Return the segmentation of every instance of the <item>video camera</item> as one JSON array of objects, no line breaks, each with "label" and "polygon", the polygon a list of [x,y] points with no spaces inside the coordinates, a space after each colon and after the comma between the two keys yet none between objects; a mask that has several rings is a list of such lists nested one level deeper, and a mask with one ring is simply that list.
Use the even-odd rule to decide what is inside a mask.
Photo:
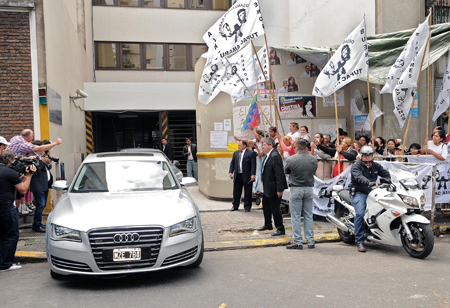
[{"label": "video camera", "polygon": [[35,174],[36,172],[30,170],[29,168],[31,165],[35,165],[37,170],[42,162],[38,159],[34,159],[24,158],[17,156],[14,160],[11,165],[12,170],[13,169],[20,174],[25,174],[27,170],[31,174]]},{"label": "video camera", "polygon": [[53,157],[49,155],[51,154],[45,154],[41,156],[44,157],[45,157],[56,163],[58,163],[60,159],[59,157]]}]

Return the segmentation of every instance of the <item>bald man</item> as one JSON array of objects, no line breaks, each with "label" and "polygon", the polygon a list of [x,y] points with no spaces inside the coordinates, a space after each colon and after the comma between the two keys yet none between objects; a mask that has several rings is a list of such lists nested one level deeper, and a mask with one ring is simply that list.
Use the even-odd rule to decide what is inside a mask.
[{"label": "bald man", "polygon": [[62,143],[62,140],[58,137],[56,141],[52,143],[44,145],[37,146],[30,143],[34,137],[34,132],[30,129],[24,129],[20,136],[14,136],[10,141],[9,149],[15,153],[23,155],[27,155],[34,151],[35,152],[43,152],[48,151],[54,147]]}]

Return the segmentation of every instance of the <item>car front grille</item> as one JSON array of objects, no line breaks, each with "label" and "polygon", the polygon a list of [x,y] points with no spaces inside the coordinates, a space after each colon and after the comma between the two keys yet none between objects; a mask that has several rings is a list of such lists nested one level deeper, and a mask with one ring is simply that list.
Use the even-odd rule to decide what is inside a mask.
[{"label": "car front grille", "polygon": [[84,272],[92,272],[92,270],[87,264],[79,262],[64,259],[55,257],[56,256],[51,256],[51,261],[53,266],[60,269],[75,271]]},{"label": "car front grille", "polygon": [[162,265],[160,266],[168,266],[173,264],[182,262],[192,258],[196,255],[198,247],[196,246],[192,248],[183,252],[173,255],[165,259]]},{"label": "car front grille", "polygon": [[[93,255],[99,269],[107,271],[108,270],[124,270],[140,268],[151,267],[155,264],[159,254],[163,233],[163,228],[159,227],[146,227],[125,227],[105,229],[99,229],[91,231],[88,234]],[[141,248],[142,252],[146,251],[148,252],[146,256],[141,257],[141,260],[118,261],[114,261],[111,259],[105,259],[105,253],[112,253],[112,250],[120,248]],[[118,243],[114,242],[114,236],[118,234],[130,234],[139,233],[139,240],[134,242]]]}]

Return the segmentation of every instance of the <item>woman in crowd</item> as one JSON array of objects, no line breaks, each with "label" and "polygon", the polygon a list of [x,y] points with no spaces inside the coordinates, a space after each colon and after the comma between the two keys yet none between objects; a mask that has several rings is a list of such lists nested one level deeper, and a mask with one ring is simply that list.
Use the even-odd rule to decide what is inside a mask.
[{"label": "woman in crowd", "polygon": [[298,85],[294,77],[293,76],[289,76],[288,79],[288,92],[294,92],[298,91]]},{"label": "woman in crowd", "polygon": [[384,153],[384,151],[386,143],[385,139],[381,137],[378,137],[374,140],[378,142],[379,146],[377,152],[379,155],[383,155]]},{"label": "woman in crowd", "polygon": [[309,142],[310,142],[311,139],[308,132],[308,127],[306,126],[301,126],[300,131],[301,136],[300,138],[305,140]]},{"label": "woman in crowd", "polygon": [[330,155],[325,153],[321,150],[317,148],[317,145],[320,145],[323,138],[323,136],[321,133],[317,133],[315,136],[314,142],[311,142],[310,147],[311,145],[311,154],[315,156],[318,160],[318,167],[316,171],[315,176],[322,180],[327,180],[331,179],[332,175],[332,161],[330,161],[326,160],[332,157]]},{"label": "woman in crowd", "polygon": [[[396,140],[392,139],[389,139],[387,142],[387,148],[385,154],[384,152],[384,156],[392,156],[401,155],[401,151],[397,146]],[[389,161],[395,161],[399,159],[393,157],[391,158],[387,158],[384,160]],[[400,158],[399,158],[400,160],[402,159]]]},{"label": "woman in crowd", "polygon": [[359,140],[359,142],[361,146],[361,147],[370,143],[370,139],[366,136],[361,136]]},{"label": "woman in crowd", "polygon": [[360,142],[356,140],[353,140],[352,144],[353,148],[358,154],[357,158],[360,158],[359,152],[361,148],[362,147]]},{"label": "woman in crowd", "polygon": [[[294,147],[292,145],[292,140],[290,136],[285,136],[282,138],[282,142],[279,143],[279,145],[282,149],[282,153],[280,155],[284,158],[286,158],[296,154]],[[281,136],[278,137],[281,138]]]},{"label": "woman in crowd", "polygon": [[[299,131],[299,127],[298,123],[294,122],[291,122],[289,128],[290,132],[286,135],[289,136],[295,141],[299,138],[301,137],[301,133]],[[281,139],[280,137],[279,135],[279,139]]]},{"label": "woman in crowd", "polygon": [[311,117],[315,118],[316,117],[315,114],[312,101],[310,100],[309,100],[303,105],[303,109],[302,116],[305,117]]},{"label": "woman in crowd", "polygon": [[448,155],[447,147],[446,146],[443,142],[445,140],[446,136],[444,131],[442,130],[438,130],[433,132],[432,140],[430,141],[426,137],[420,151],[421,154],[429,154],[433,155],[436,159],[438,161],[444,161],[447,159]]},{"label": "woman in crowd", "polygon": [[[420,144],[416,143],[412,143],[408,149],[404,154],[407,155],[414,156],[412,155],[419,156],[420,156],[420,152],[421,148]],[[404,157],[403,160],[404,162],[408,162],[408,158]]]},{"label": "woman in crowd", "polygon": [[280,58],[278,57],[277,52],[275,49],[270,49],[270,64],[273,65],[280,65],[281,61],[280,63]]},{"label": "woman in crowd", "polygon": [[357,158],[358,153],[352,148],[352,139],[349,137],[345,137],[340,145],[336,147],[336,153],[335,158],[337,159],[339,154],[340,159],[345,159],[349,161],[345,162],[341,162],[340,165],[340,173],[339,171],[338,164],[336,164],[334,171],[333,176],[337,176],[350,166],[350,162],[356,160]]}]

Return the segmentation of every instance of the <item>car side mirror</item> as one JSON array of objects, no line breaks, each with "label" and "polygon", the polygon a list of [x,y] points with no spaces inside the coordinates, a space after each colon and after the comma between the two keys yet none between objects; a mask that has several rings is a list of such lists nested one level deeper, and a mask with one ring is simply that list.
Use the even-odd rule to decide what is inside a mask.
[{"label": "car side mirror", "polygon": [[183,177],[180,182],[181,185],[184,186],[192,186],[196,184],[198,182],[194,179],[196,178],[190,177]]},{"label": "car side mirror", "polygon": [[178,167],[179,165],[180,167],[180,164],[178,160],[173,160],[173,165]]},{"label": "car side mirror", "polygon": [[57,180],[59,181],[55,181],[52,185],[52,189],[59,191],[68,190],[69,186],[68,188],[67,181],[65,180]]}]

